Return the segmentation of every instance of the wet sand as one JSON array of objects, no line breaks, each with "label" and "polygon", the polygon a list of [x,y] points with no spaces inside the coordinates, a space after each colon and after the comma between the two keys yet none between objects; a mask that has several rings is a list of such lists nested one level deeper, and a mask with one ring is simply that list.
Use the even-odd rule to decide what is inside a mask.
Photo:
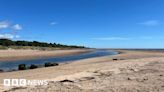
[{"label": "wet sand", "polygon": [[[118,55],[93,58],[81,60],[67,64],[65,64],[58,66],[45,68],[41,68],[32,70],[19,71],[13,72],[0,73],[0,81],[1,85],[0,89],[3,90],[8,90],[5,92],[164,92],[164,53],[162,52],[141,51],[137,51],[121,50],[122,53]],[[36,79],[45,79],[49,80],[49,84],[45,86],[35,86],[21,87],[17,87],[11,88],[3,87],[2,83],[4,78],[15,78]],[[114,61],[113,61],[113,58],[119,59]]]},{"label": "wet sand", "polygon": [[19,60],[23,60],[27,59],[26,60],[42,58],[48,57],[61,56],[65,56],[78,54],[85,53],[90,51],[92,50],[86,49],[73,49],[75,50],[71,49],[73,50],[54,50],[50,51],[34,50],[0,50],[0,62],[3,61],[14,61]]}]

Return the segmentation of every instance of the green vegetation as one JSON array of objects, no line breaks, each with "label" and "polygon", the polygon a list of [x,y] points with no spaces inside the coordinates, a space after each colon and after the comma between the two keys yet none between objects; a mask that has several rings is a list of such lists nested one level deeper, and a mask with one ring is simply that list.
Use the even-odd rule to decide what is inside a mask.
[{"label": "green vegetation", "polygon": [[43,50],[49,48],[86,48],[84,46],[80,46],[68,45],[59,44],[53,43],[40,42],[36,41],[14,41],[7,39],[0,39],[0,49],[6,49],[10,48],[17,49],[38,49],[38,47],[42,47],[43,48],[39,48]]}]

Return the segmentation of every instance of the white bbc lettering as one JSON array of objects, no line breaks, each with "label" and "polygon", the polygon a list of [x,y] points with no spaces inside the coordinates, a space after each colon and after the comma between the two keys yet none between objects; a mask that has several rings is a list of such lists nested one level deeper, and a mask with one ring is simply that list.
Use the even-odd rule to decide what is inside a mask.
[{"label": "white bbc lettering", "polygon": [[20,79],[19,81],[19,85],[22,86],[26,86],[27,85],[26,80],[27,79]]},{"label": "white bbc lettering", "polygon": [[17,79],[12,79],[11,81],[11,85],[14,86],[19,86],[19,80]]},{"label": "white bbc lettering", "polygon": [[4,84],[3,82],[4,86],[11,86],[10,81],[10,79],[4,79]]},{"label": "white bbc lettering", "polygon": [[48,83],[48,81],[46,80],[33,80],[19,79],[4,79],[4,86],[21,86],[34,85],[32,86],[39,85],[47,85]]}]

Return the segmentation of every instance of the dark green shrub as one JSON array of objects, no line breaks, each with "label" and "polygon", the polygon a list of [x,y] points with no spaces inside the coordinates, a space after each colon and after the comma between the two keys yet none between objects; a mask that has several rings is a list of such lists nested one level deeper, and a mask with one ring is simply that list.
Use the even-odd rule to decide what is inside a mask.
[{"label": "dark green shrub", "polygon": [[8,39],[0,39],[0,45],[3,46],[27,46],[42,47],[52,47],[67,48],[86,48],[83,46],[74,46],[72,45],[73,46],[60,44],[52,43],[41,42],[35,41],[23,41],[17,40],[19,41],[15,41]]}]

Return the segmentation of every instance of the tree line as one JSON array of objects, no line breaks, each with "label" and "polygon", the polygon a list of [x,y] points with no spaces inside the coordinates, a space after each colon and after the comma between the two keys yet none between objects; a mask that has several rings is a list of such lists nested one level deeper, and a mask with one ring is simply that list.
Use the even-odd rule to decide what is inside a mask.
[{"label": "tree line", "polygon": [[68,48],[66,47],[71,48],[86,48],[84,46],[80,46],[70,45],[66,45],[53,43],[49,43],[36,41],[25,41],[21,40],[23,41],[17,40],[19,41],[15,41],[8,39],[0,39],[0,45],[3,46],[29,46],[44,47],[53,47],[64,48]]}]

